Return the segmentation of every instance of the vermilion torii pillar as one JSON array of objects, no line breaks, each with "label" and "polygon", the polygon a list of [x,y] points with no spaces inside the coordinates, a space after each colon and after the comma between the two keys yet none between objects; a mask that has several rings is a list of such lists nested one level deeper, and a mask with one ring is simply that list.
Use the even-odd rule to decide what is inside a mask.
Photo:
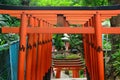
[{"label": "vermilion torii pillar", "polygon": [[[39,33],[38,36],[38,51],[37,49],[38,53],[37,57],[38,55],[37,60],[38,58],[37,65],[37,80],[41,80],[41,63],[42,59],[40,58],[42,58],[41,53],[42,55],[41,50],[42,45],[41,47],[42,39],[42,34]],[[41,20],[37,20],[39,21],[39,23],[38,27],[42,27],[40,26],[41,24]]]},{"label": "vermilion torii pillar", "polygon": [[24,73],[25,69],[25,65],[23,64],[25,64],[26,50],[26,42],[27,30],[26,30],[28,23],[27,15],[24,13],[22,13],[21,16],[21,21],[20,34],[20,48],[18,62],[18,80],[24,80],[25,71]]},{"label": "vermilion torii pillar", "polygon": [[[33,46],[33,34],[28,34],[28,45],[27,54],[28,52],[26,59],[27,57],[26,62],[26,80],[31,80],[32,74],[31,76],[32,72],[31,69],[32,71],[32,61],[33,49],[32,44]],[[31,28],[34,24],[34,20],[32,16],[30,16],[29,19],[30,19],[29,21],[29,25]]]},{"label": "vermilion torii pillar", "polygon": [[97,61],[98,67],[97,65],[98,68],[98,76],[99,80],[104,80],[104,61],[102,47],[102,29],[101,25],[102,27],[101,22],[101,15],[97,12],[95,16],[95,25],[96,23],[95,28],[95,29],[96,42],[98,43],[96,43],[97,53],[96,51],[98,62]]},{"label": "vermilion torii pillar", "polygon": [[[34,33],[33,36],[33,51],[32,55],[33,53],[32,58],[32,80],[36,80],[36,75],[37,71],[36,73],[37,63],[37,49],[38,45],[37,47],[38,36],[37,33]],[[37,19],[38,18],[34,17],[34,24],[33,26],[34,28],[39,26],[38,25]]]},{"label": "vermilion torii pillar", "polygon": [[[40,55],[41,55],[40,59],[41,57],[40,61],[41,59],[40,64],[41,68],[40,66],[41,69],[40,74],[40,80],[43,80],[44,74],[44,66],[43,62],[44,64],[43,60],[44,61],[43,57],[44,59],[43,54],[44,54],[43,51],[43,47],[44,43],[43,45],[44,38],[43,40],[44,35],[42,34],[40,34],[39,41],[40,39],[41,46]],[[44,26],[43,21],[44,20],[40,20],[40,27],[43,27]],[[39,75],[39,74],[38,73],[38,75]]]}]

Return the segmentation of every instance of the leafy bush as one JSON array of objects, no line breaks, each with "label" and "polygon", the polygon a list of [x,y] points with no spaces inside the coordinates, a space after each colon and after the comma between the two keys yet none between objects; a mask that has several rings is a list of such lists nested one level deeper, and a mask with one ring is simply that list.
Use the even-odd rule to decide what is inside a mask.
[{"label": "leafy bush", "polygon": [[70,54],[66,56],[67,55],[59,54],[58,54],[54,56],[56,57],[54,58],[59,59],[76,59],[81,57],[75,54]]},{"label": "leafy bush", "polygon": [[109,41],[103,40],[103,49],[111,49],[111,43]]},{"label": "leafy bush", "polygon": [[114,54],[112,54],[113,61],[112,64],[115,70],[116,75],[120,75],[120,50],[117,50],[119,51]]},{"label": "leafy bush", "polygon": [[54,58],[59,59],[64,59],[66,57],[62,54],[58,54],[54,56],[56,57]]},{"label": "leafy bush", "polygon": [[75,54],[71,54],[67,56],[66,55],[66,59],[74,59],[79,58],[81,57]]},{"label": "leafy bush", "polygon": [[80,70],[79,73],[79,77],[82,78],[84,77],[84,70]]},{"label": "leafy bush", "polygon": [[[7,26],[11,27],[14,26],[15,27],[20,26],[20,20],[16,18],[12,17],[8,15],[4,15],[0,14],[0,27]],[[0,45],[3,45],[7,43],[12,41],[20,39],[18,38],[20,37],[16,34],[11,33],[7,34],[0,34]]]}]

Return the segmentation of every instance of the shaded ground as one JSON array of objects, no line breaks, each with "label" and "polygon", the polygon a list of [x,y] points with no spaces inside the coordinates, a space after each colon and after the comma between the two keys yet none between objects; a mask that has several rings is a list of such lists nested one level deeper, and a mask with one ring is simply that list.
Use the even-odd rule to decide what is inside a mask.
[{"label": "shaded ground", "polygon": [[51,79],[54,80],[88,80],[85,78],[64,78],[66,79],[62,78],[60,79]]},{"label": "shaded ground", "polygon": [[61,78],[59,79],[55,79],[53,76],[51,80],[88,80],[85,78],[71,78],[62,71],[61,74]]}]

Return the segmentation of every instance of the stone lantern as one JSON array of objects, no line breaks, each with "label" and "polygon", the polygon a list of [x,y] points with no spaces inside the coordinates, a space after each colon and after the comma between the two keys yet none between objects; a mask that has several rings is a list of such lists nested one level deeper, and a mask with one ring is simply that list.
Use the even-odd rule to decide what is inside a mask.
[{"label": "stone lantern", "polygon": [[69,42],[69,36],[66,34],[63,35],[65,36],[61,38],[65,43],[65,50],[68,51],[70,45]]}]

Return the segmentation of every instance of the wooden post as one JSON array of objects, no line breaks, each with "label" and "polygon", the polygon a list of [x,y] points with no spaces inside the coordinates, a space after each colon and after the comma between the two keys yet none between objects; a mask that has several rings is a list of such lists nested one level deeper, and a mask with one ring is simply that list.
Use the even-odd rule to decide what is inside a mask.
[{"label": "wooden post", "polygon": [[[93,80],[97,80],[97,77],[96,72],[97,74],[96,69],[96,64],[95,66],[96,61],[96,57],[95,54],[96,56],[95,51],[95,47],[94,49],[95,45],[95,41],[96,43],[95,36],[93,33],[91,37],[91,41],[92,45],[91,43],[92,50],[92,54],[93,58],[91,59],[93,59],[93,63],[92,64],[94,68],[93,69]],[[93,24],[95,23],[94,20],[94,15],[91,19],[91,25],[92,27],[96,25]]]},{"label": "wooden post", "polygon": [[[52,62],[52,34],[49,34],[50,38],[50,40],[49,47],[50,45],[49,49],[50,47],[49,52],[49,66],[50,72],[51,72]],[[52,23],[51,25],[50,23],[49,27],[53,27]],[[50,73],[50,78],[51,76],[51,75]]]},{"label": "wooden post", "polygon": [[[37,34],[35,32],[33,35],[33,53],[32,66],[32,80],[36,80],[36,72],[37,60]],[[36,25],[36,18],[34,18],[34,26],[32,27],[36,27],[37,23]]]},{"label": "wooden post", "polygon": [[[93,48],[92,44],[93,46],[93,34],[91,34],[90,41],[91,39],[90,43],[91,49],[91,54],[92,58],[91,56],[92,64],[92,70],[93,80],[95,80],[94,69],[95,68],[94,63],[94,57]],[[92,21],[93,21],[91,17],[90,21],[90,25],[92,28],[93,24],[92,26]]]},{"label": "wooden post", "polygon": [[[86,48],[86,52],[87,56],[86,54],[87,62],[87,70],[86,68],[87,74],[87,78],[90,79],[91,73],[90,75],[91,70],[90,65],[90,55],[87,53],[89,53],[89,49],[88,42],[89,41],[88,38],[88,34],[86,34],[85,37]],[[88,22],[86,22],[85,25],[86,28],[88,26]]]},{"label": "wooden post", "polygon": [[[50,33],[48,33],[48,64],[47,65],[49,70],[50,68],[50,63],[51,51],[50,50],[52,45],[50,45],[50,41],[51,37],[50,39]],[[49,29],[50,25],[48,22],[48,27]]]},{"label": "wooden post", "polygon": [[[50,68],[49,64],[49,60],[51,55],[50,54],[50,50],[48,49],[51,49],[50,46],[51,48],[50,43],[50,34],[48,32],[47,36],[48,38],[47,42],[48,40],[47,47],[48,48],[47,53],[48,57],[46,58],[48,58],[47,61],[47,68],[49,71],[49,66]],[[49,29],[50,25],[48,22],[48,25],[47,23]]]},{"label": "wooden post", "polygon": [[28,23],[27,20],[27,15],[24,13],[22,13],[21,17],[21,21],[20,34],[20,46],[19,53],[18,57],[19,55],[18,64],[18,80],[24,80],[25,76],[24,78],[25,72],[24,73],[25,70],[25,65],[23,64],[25,64],[26,50],[26,39],[27,31],[26,33],[27,23]]},{"label": "wooden post", "polygon": [[[45,34],[45,43],[46,41],[45,46],[46,44],[45,51],[46,51],[45,54],[46,61],[45,64],[46,69],[45,73],[47,74],[48,70],[47,63],[48,65],[48,48],[49,50],[48,45],[48,41],[47,43],[48,39],[48,34]],[[48,28],[48,24],[49,23],[45,22],[45,27]]]},{"label": "wooden post", "polygon": [[64,18],[63,14],[57,14],[57,26],[61,27],[64,26]]},{"label": "wooden post", "polygon": [[[41,63],[41,68],[40,75],[41,73],[40,78],[40,80],[43,80],[44,74],[44,63],[43,65],[44,61],[43,56],[44,52],[43,54],[44,45],[43,42],[44,38],[43,40],[44,35],[42,34],[40,34],[41,38],[40,36],[41,48],[41,60],[40,58],[41,62],[40,65]],[[43,21],[44,20],[40,20],[40,27],[43,27],[44,26]]]},{"label": "wooden post", "polygon": [[[26,80],[31,80],[31,75],[32,77],[31,73],[32,75],[31,71],[32,67],[32,57],[33,53],[32,55],[33,49],[33,45],[32,47],[33,43],[33,34],[28,34],[28,44],[27,55],[26,68]],[[29,24],[30,22],[29,26],[32,27],[34,25],[33,21],[34,23],[34,20],[32,16],[30,16],[30,20]]]},{"label": "wooden post", "polygon": [[[46,33],[45,36],[45,45],[44,49],[45,47],[44,52],[44,54],[45,58],[44,56],[45,64],[45,71],[44,80],[47,80],[48,73],[47,75],[48,71],[48,65],[47,67],[48,61],[48,41],[47,43],[48,39],[48,33]],[[46,20],[45,22],[45,26],[43,27],[48,28],[48,24]]]},{"label": "wooden post", "polygon": [[98,60],[98,70],[99,80],[104,80],[104,61],[102,47],[102,32],[101,21],[101,17],[99,13],[97,12],[95,16],[96,25],[95,28],[96,40],[97,42],[96,49],[97,47],[96,51],[98,52],[96,52]]},{"label": "wooden post", "polygon": [[[48,57],[47,59],[48,56],[47,53],[48,55],[47,50],[48,50],[47,45],[47,33],[45,33],[44,36],[44,80],[48,79],[47,78],[47,63],[48,65],[47,61]],[[44,27],[47,28],[47,23],[48,22],[44,21]]]},{"label": "wooden post", "polygon": [[[93,46],[94,56],[94,60],[95,68],[94,66],[95,69],[95,80],[96,80],[100,79],[98,78],[98,74],[97,75],[96,73],[98,73],[98,62],[97,56],[96,45],[97,41],[96,40],[96,34],[93,34]],[[95,16],[93,16],[93,23],[94,29],[96,25],[94,24],[96,24],[95,20]]]},{"label": "wooden post", "polygon": [[[41,47],[42,39],[42,34],[39,33],[38,36],[38,55],[37,68],[37,80],[42,80],[41,77],[41,67],[42,69],[41,64],[41,59],[42,55],[41,57],[42,52],[41,54],[41,49],[42,45]],[[39,28],[41,24],[41,23],[40,19],[39,22]]]},{"label": "wooden post", "polygon": [[56,73],[56,78],[60,78],[61,73],[61,69],[59,68],[57,68]]},{"label": "wooden post", "polygon": [[[91,47],[92,41],[92,36],[93,35],[89,34],[89,41],[90,51],[89,55],[90,54],[91,67],[91,79],[95,80],[94,79],[94,63],[93,56],[92,45]],[[89,19],[89,26],[92,26],[92,19]]]},{"label": "wooden post", "polygon": [[[91,65],[90,54],[88,54],[90,49],[89,46],[88,42],[89,44],[89,34],[85,35],[87,36],[86,39],[87,37],[86,41],[87,45],[86,44],[87,50],[86,50],[88,55],[87,59],[88,57],[88,69],[90,77],[91,75]],[[86,24],[87,28],[89,25],[88,21]]]},{"label": "wooden post", "polygon": [[[46,70],[45,65],[46,64],[45,61],[46,61],[45,58],[45,34],[42,34],[42,61],[41,66],[42,64],[41,68],[42,66],[42,72],[41,70],[42,76],[44,79],[45,76],[45,68]],[[45,27],[45,21],[42,22],[43,25],[40,27]],[[42,79],[42,80],[43,80],[43,79]]]},{"label": "wooden post", "polygon": [[[83,42],[84,52],[84,56],[86,67],[87,69],[88,67],[88,58],[87,49],[87,45],[86,40],[87,42],[86,34],[83,34]],[[82,26],[85,27],[85,24]]]},{"label": "wooden post", "polygon": [[[50,73],[48,72],[50,72],[49,67],[49,62],[50,52],[49,51],[50,47],[49,43],[51,43],[49,41],[50,37],[48,32],[47,37],[47,55],[46,53],[47,57],[47,71],[46,76],[47,80],[51,77],[49,77]],[[49,23],[47,23],[47,28],[49,28]]]},{"label": "wooden post", "polygon": [[79,70],[78,69],[74,69],[72,70],[73,78],[79,78]]},{"label": "wooden post", "polygon": [[90,78],[94,77],[92,75],[92,63],[91,58],[91,54],[90,43],[89,45],[90,41],[90,34],[88,34],[87,44],[88,48],[88,52],[86,53],[90,56],[88,56],[89,60],[89,72]]}]

